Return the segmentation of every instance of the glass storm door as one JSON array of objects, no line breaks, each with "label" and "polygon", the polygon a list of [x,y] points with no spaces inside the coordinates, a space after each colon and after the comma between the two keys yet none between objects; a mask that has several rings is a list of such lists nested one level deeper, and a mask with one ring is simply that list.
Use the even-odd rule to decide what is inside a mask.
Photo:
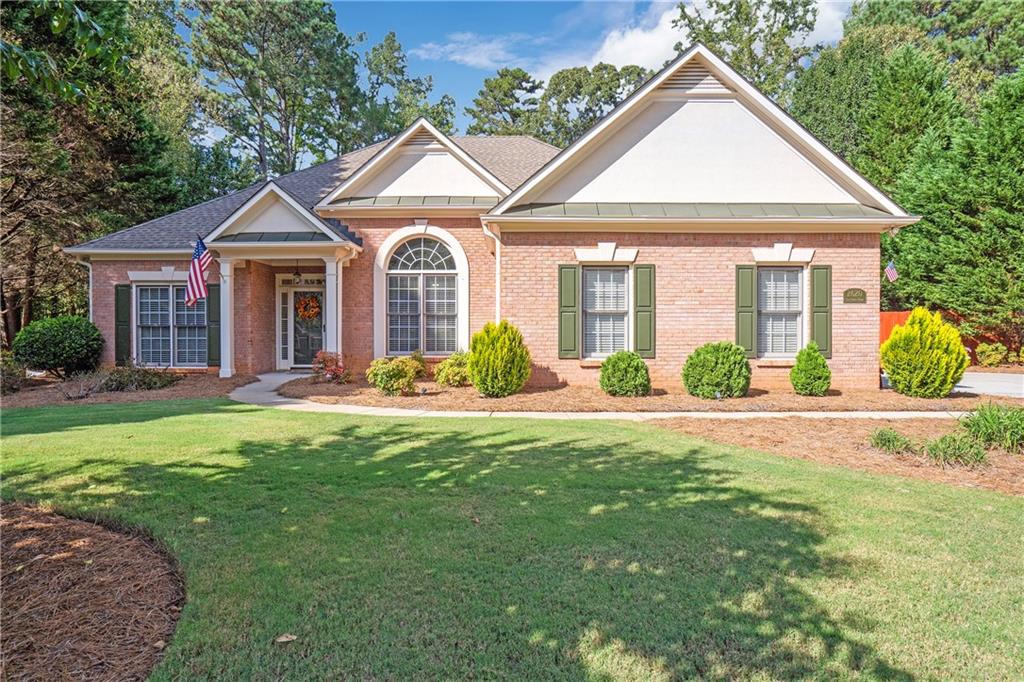
[{"label": "glass storm door", "polygon": [[[323,297],[320,291],[295,291],[293,295],[293,364],[299,366],[307,366],[312,364],[314,357],[323,347]],[[311,316],[315,309],[315,316]]]}]

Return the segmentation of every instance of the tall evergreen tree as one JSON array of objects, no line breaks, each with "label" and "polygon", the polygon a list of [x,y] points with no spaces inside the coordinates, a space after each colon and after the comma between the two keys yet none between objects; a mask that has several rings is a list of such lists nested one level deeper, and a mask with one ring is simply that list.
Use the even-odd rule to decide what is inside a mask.
[{"label": "tall evergreen tree", "polygon": [[473,119],[466,131],[472,135],[484,134],[489,135],[535,134],[540,130],[539,106],[543,83],[532,78],[523,68],[501,68],[494,77],[486,78],[482,88],[473,102],[473,106],[465,109],[466,114]]},{"label": "tall evergreen tree", "polygon": [[553,145],[565,147],[595,124],[622,100],[649,78],[651,74],[647,69],[633,65],[624,66],[620,69],[608,63],[599,63],[592,68],[582,67],[567,68],[552,74],[543,93],[540,112],[541,124],[540,136]]}]

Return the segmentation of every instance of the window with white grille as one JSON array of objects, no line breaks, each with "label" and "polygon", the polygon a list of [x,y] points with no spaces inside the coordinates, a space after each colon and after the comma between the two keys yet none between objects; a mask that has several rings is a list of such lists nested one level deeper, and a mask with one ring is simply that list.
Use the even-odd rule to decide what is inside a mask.
[{"label": "window with white grille", "polygon": [[207,327],[206,300],[199,300],[192,306],[185,306],[186,290],[185,286],[139,286],[136,290],[137,312],[137,357],[140,364],[162,366],[205,366],[207,362]]},{"label": "window with white grille", "polygon": [[802,274],[800,268],[777,268],[765,267],[757,269],[758,281],[758,314],[757,321],[758,331],[757,348],[760,356],[784,356],[795,355],[801,346],[802,312]]},{"label": "window with white grille", "polygon": [[589,267],[583,269],[582,293],[583,311],[583,356],[589,358],[598,358],[626,349],[626,335],[628,311],[627,268]]},{"label": "window with white grille", "polygon": [[455,261],[448,247],[438,240],[427,238],[414,238],[400,244],[389,259],[387,282],[387,351],[389,355],[404,355],[419,350],[428,355],[446,355],[458,350],[457,335],[457,278]]}]

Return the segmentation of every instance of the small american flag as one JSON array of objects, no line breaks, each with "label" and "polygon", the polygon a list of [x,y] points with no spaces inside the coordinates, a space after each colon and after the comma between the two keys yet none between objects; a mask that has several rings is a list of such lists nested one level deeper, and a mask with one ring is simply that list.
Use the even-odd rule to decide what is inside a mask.
[{"label": "small american flag", "polygon": [[208,295],[206,280],[206,271],[212,259],[212,254],[207,248],[201,237],[197,235],[197,242],[192,257],[188,274],[186,292],[186,305],[191,307],[200,299],[205,299]]},{"label": "small american flag", "polygon": [[884,271],[885,275],[889,282],[893,282],[897,280],[898,276],[899,276],[895,265],[893,261],[889,261]]}]

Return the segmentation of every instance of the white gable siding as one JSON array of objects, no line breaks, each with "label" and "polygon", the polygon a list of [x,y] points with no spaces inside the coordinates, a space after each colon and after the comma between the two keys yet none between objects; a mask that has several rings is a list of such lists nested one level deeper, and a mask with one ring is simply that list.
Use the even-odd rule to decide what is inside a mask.
[{"label": "white gable siding", "polygon": [[543,202],[625,202],[858,203],[853,198],[741,104],[731,99],[655,99],[560,178],[553,179],[534,201]]},{"label": "white gable siding", "polygon": [[464,164],[446,151],[431,151],[415,150],[399,154],[385,167],[376,172],[364,182],[350,188],[344,195],[350,197],[389,196],[498,196],[495,190]]},{"label": "white gable siding", "polygon": [[223,233],[230,234],[262,232],[317,232],[316,228],[310,224],[309,220],[272,194],[268,194],[252,207]]}]

